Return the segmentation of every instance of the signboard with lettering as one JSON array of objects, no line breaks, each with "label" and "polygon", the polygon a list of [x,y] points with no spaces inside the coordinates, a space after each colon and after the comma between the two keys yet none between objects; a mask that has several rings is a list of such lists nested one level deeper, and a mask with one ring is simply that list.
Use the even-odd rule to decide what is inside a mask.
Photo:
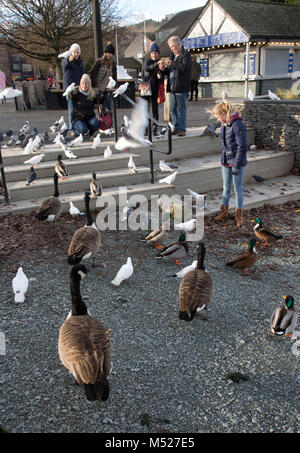
[{"label": "signboard with lettering", "polygon": [[[249,66],[248,73],[249,75],[254,74],[255,74],[255,61],[256,55],[255,53],[251,53],[250,55],[249,53]],[[244,75],[246,72],[246,55],[244,55]]]},{"label": "signboard with lettering", "polygon": [[233,44],[249,42],[249,38],[244,33],[240,31],[235,32],[227,33],[211,35],[207,35],[193,38],[187,38],[182,41],[183,47],[187,49],[204,48],[229,44]]},{"label": "signboard with lettering", "polygon": [[201,77],[208,77],[209,75],[209,59],[207,58],[202,58],[200,59],[201,73]]}]

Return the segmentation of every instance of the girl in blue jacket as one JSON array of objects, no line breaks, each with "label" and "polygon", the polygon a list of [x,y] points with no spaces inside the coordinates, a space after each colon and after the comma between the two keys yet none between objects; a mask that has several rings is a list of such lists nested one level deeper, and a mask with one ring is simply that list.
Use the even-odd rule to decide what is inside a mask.
[{"label": "girl in blue jacket", "polygon": [[221,130],[222,148],[221,165],[223,184],[223,191],[221,209],[220,213],[215,218],[216,222],[228,217],[228,207],[231,194],[232,180],[233,181],[236,198],[236,223],[239,228],[243,223],[242,209],[243,205],[243,183],[244,169],[247,163],[247,159],[246,155],[247,149],[247,143],[246,128],[239,114],[232,112],[232,106],[226,98],[222,103],[217,104],[214,109],[212,114],[216,119],[222,123]]}]

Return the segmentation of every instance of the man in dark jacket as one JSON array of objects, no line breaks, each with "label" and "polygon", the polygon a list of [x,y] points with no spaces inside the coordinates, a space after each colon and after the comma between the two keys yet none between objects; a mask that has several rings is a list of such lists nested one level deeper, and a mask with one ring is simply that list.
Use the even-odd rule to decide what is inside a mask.
[{"label": "man in dark jacket", "polygon": [[197,63],[196,57],[192,55],[192,59],[191,78],[191,87],[190,96],[188,100],[191,101],[193,100],[193,93],[195,93],[195,101],[199,100],[198,99],[198,89],[199,77],[201,73],[201,67],[199,63]]},{"label": "man in dark jacket", "polygon": [[171,60],[164,61],[164,63],[160,62],[158,67],[162,70],[164,69],[168,77],[167,92],[169,93],[170,113],[171,118],[174,128],[173,135],[184,136],[186,135],[186,102],[191,83],[191,67],[192,63],[190,54],[184,49],[178,36],[173,36],[168,39],[168,44],[172,53]]},{"label": "man in dark jacket", "polygon": [[[66,90],[69,85],[74,83],[77,87],[80,83],[81,78],[84,73],[84,64],[80,56],[81,51],[79,45],[75,43],[70,48],[71,55],[68,57],[63,59],[61,64],[63,71],[63,89]],[[71,101],[68,97],[67,101],[68,109],[69,126],[71,133],[75,134],[72,127],[72,116],[73,106]]]}]

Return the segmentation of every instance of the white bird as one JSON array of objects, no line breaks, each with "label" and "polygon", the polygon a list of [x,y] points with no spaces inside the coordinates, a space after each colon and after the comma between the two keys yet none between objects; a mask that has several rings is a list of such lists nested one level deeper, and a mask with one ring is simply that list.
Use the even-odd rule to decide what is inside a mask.
[{"label": "white bird", "polygon": [[161,172],[173,172],[173,169],[164,161],[166,160],[160,160],[159,163],[159,167]]},{"label": "white bird", "polygon": [[10,99],[23,95],[23,92],[19,90],[11,88],[12,87],[6,87],[0,94],[0,100],[5,99]]},{"label": "white bird", "polygon": [[96,149],[98,145],[99,146],[101,142],[101,135],[99,132],[95,138],[94,137],[93,143],[91,147],[92,149]]},{"label": "white bird", "polygon": [[24,164],[37,165],[40,163],[45,156],[45,155],[43,152],[42,154],[36,155],[34,156],[30,159],[24,162]]},{"label": "white bird", "polygon": [[128,200],[127,200],[125,205],[122,211],[122,215],[120,219],[121,222],[127,221],[126,220],[134,210],[134,208],[130,206]]},{"label": "white bird", "polygon": [[125,134],[119,138],[115,145],[116,149],[121,151],[129,148],[146,147],[153,145],[150,141],[144,138],[146,128],[148,124],[148,110],[147,101],[141,98],[139,98],[136,104],[133,109],[130,123],[127,134]]},{"label": "white bird", "polygon": [[24,134],[29,131],[30,127],[30,125],[29,121],[26,121],[22,128],[20,129],[20,133],[23,133]]},{"label": "white bird", "polygon": [[133,160],[133,158],[131,155],[128,162],[128,168],[130,172],[135,173],[136,173],[136,166]]},{"label": "white bird", "polygon": [[64,132],[64,131],[68,130],[68,127],[65,121],[64,122],[61,127],[60,132]]},{"label": "white bird", "polygon": [[67,58],[71,56],[72,52],[70,49],[58,55],[58,58]]},{"label": "white bird", "polygon": [[116,97],[121,94],[125,93],[126,89],[127,90],[129,84],[127,81],[126,83],[119,86],[114,92],[113,96]]},{"label": "white bird", "polygon": [[168,122],[168,124],[172,132],[174,131],[174,125],[170,122]]},{"label": "white bird", "polygon": [[110,75],[109,77],[109,81],[107,87],[107,89],[113,89],[115,87],[116,83],[116,82]]},{"label": "white bird", "polygon": [[130,126],[131,122],[127,115],[124,115],[123,120],[126,128],[128,129]]},{"label": "white bird", "polygon": [[173,184],[176,178],[178,171],[175,171],[175,172],[168,176],[164,178],[159,180],[158,182],[161,183]]},{"label": "white bird", "polygon": [[62,134],[58,133],[54,139],[53,141],[55,144],[59,144],[60,141],[62,144],[63,138]]},{"label": "white bird", "polygon": [[129,279],[130,277],[133,273],[133,267],[132,262],[130,257],[128,257],[127,260],[126,264],[122,265],[122,266],[118,272],[115,277],[111,282],[114,286],[119,286],[123,280]]},{"label": "white bird", "polygon": [[12,281],[12,285],[15,297],[15,299],[14,299],[16,303],[20,303],[24,302],[26,293],[27,293],[28,287],[28,279],[23,271],[22,267],[19,267],[19,268],[16,275],[13,279]]},{"label": "white bird", "polygon": [[189,272],[195,269],[196,269],[198,260],[196,260],[192,262],[192,264],[187,266],[181,270],[176,273],[170,276],[176,277],[181,279]]},{"label": "white bird", "polygon": [[50,126],[49,129],[53,134],[57,132],[58,130],[58,124],[54,124]]},{"label": "white bird", "polygon": [[104,151],[104,159],[107,159],[111,157],[112,155],[112,151],[110,147],[111,146],[107,146]]},{"label": "white bird", "polygon": [[40,135],[36,135],[36,136],[33,141],[32,143],[33,151],[38,150],[40,147],[41,141],[41,137],[38,136]]},{"label": "white bird", "polygon": [[[63,149],[65,154],[67,158],[72,159],[76,159],[79,157],[75,155],[72,151],[73,150],[70,150],[64,147],[64,149]],[[62,143],[61,145],[63,145]]]},{"label": "white bird", "polygon": [[70,84],[66,89],[63,94],[64,97],[65,95],[65,97],[76,88],[76,84],[74,82]]},{"label": "white bird", "polygon": [[194,199],[202,199],[204,203],[204,207],[206,205],[207,195],[205,194],[199,194],[196,192],[195,192],[188,188],[187,191],[192,197]]},{"label": "white bird", "polygon": [[72,217],[76,217],[75,216],[84,214],[85,213],[81,213],[79,209],[75,206],[74,205],[72,202],[69,202],[70,204],[69,212]]},{"label": "white bird", "polygon": [[253,150],[251,151],[256,150],[256,145],[254,144],[252,145],[250,145],[250,150]]},{"label": "white bird", "polygon": [[248,99],[251,101],[255,100],[254,99],[254,95],[252,91],[250,89],[248,92]]},{"label": "white bird", "polygon": [[190,219],[192,220],[183,223],[175,224],[174,223],[174,227],[177,229],[188,232],[192,232],[196,228],[196,224],[197,220],[195,219]]},{"label": "white bird", "polygon": [[280,101],[281,99],[274,93],[270,90],[268,90],[268,95],[272,101],[273,100]]},{"label": "white bird", "polygon": [[83,136],[81,133],[80,135],[70,142],[69,141],[69,145],[72,147],[75,146],[79,146],[83,141]]},{"label": "white bird", "polygon": [[34,148],[33,143],[33,138],[29,138],[29,140],[23,151],[23,154],[31,154]]}]

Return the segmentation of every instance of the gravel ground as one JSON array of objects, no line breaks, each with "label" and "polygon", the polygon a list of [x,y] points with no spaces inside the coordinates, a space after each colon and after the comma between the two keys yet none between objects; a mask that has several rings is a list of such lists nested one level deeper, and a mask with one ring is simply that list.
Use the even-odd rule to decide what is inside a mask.
[{"label": "gravel ground", "polygon": [[[54,229],[48,224],[39,224],[32,215],[1,218],[0,267],[2,298],[1,330],[6,337],[6,355],[0,356],[2,371],[0,381],[1,395],[0,426],[9,432],[20,433],[258,433],[266,432],[283,433],[299,433],[299,396],[300,382],[299,359],[292,351],[293,340],[268,334],[269,320],[274,308],[282,302],[282,295],[293,294],[297,311],[299,307],[299,252],[294,210],[300,203],[291,202],[281,206],[258,208],[245,213],[245,227],[239,231],[235,228],[233,218],[217,226],[212,219],[206,219],[204,239],[207,248],[206,267],[214,279],[215,291],[206,322],[197,317],[190,323],[178,320],[178,291],[180,280],[168,276],[179,269],[173,262],[157,262],[153,257],[156,251],[138,241],[145,232],[102,232],[103,247],[97,260],[105,266],[91,269],[81,285],[81,293],[92,315],[98,317],[111,332],[113,369],[110,379],[110,396],[106,402],[87,402],[83,389],[67,382],[68,372],[60,362],[57,349],[58,332],[71,307],[69,288],[69,267],[66,261],[66,252],[73,232],[85,223],[82,218],[74,220],[67,214],[63,215]],[[259,257],[248,276],[224,266],[225,262],[245,248],[254,226],[249,220],[258,214],[266,224],[283,233],[284,239],[268,249],[257,246]],[[20,264],[30,281],[28,294],[23,304],[14,303],[11,282]],[[134,273],[130,280],[117,288],[109,283],[128,256],[132,257]],[[196,256],[196,243],[191,243],[190,257],[181,261],[187,266]],[[240,372],[245,378],[236,383],[228,377],[231,372]],[[178,233],[172,232],[170,237],[176,239]]]}]

